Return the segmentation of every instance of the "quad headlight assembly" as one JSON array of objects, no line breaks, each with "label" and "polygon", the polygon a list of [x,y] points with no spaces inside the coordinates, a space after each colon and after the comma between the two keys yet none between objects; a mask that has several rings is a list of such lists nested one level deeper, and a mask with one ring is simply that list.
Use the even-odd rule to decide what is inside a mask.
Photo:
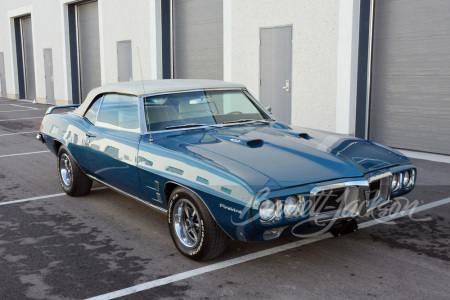
[{"label": "quad headlight assembly", "polygon": [[283,201],[279,199],[267,199],[261,202],[259,209],[259,216],[262,223],[272,223],[277,221],[281,219],[283,214],[286,219],[295,219],[305,215],[306,205],[305,197],[301,195],[291,195]]},{"label": "quad headlight assembly", "polygon": [[404,171],[393,174],[392,181],[391,192],[396,192],[402,189],[408,190],[412,188],[414,186],[416,178],[416,170],[414,169],[410,169],[405,171]]}]

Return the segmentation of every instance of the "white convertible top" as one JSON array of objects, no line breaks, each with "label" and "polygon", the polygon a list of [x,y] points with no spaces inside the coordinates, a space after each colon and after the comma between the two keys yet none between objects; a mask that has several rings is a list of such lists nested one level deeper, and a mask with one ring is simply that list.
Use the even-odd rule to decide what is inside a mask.
[{"label": "white convertible top", "polygon": [[215,80],[187,79],[167,79],[165,80],[155,80],[135,81],[106,84],[102,86],[91,90],[84,101],[74,112],[79,115],[84,115],[85,111],[89,108],[92,102],[98,95],[106,93],[117,93],[138,96],[163,93],[167,93],[181,91],[212,89],[245,89],[244,85]]}]

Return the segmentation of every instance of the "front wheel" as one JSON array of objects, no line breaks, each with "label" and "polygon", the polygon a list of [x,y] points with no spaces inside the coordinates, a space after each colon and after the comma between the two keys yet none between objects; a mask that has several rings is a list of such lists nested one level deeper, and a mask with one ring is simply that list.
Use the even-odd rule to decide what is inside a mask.
[{"label": "front wheel", "polygon": [[228,244],[228,237],[222,230],[214,220],[204,204],[194,193],[183,188],[176,188],[172,193],[169,200],[168,218],[169,228],[173,240],[178,250],[187,257],[198,261],[212,259],[219,256],[225,251]]},{"label": "front wheel", "polygon": [[58,152],[57,165],[58,172],[60,183],[63,189],[68,195],[73,196],[82,196],[87,194],[90,192],[92,185],[92,181],[81,169],[77,164],[68,150],[63,146],[61,146]]}]

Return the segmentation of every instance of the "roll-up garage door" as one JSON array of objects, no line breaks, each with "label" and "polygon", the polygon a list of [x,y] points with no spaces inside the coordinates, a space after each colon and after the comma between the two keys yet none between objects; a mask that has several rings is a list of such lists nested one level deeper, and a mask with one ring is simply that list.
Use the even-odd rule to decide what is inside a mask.
[{"label": "roll-up garage door", "polygon": [[223,79],[223,0],[173,0],[173,23],[174,45],[174,78],[197,79]]},{"label": "roll-up garage door", "polygon": [[86,4],[77,5],[77,22],[78,44],[79,68],[79,77],[81,99],[83,102],[90,90],[101,85],[100,54],[99,31],[98,6],[98,2],[90,2]]},{"label": "roll-up garage door", "polygon": [[371,96],[369,138],[374,141],[398,148],[450,155],[450,24],[448,20],[450,12],[450,2],[446,0],[429,1],[425,0],[375,0]]}]

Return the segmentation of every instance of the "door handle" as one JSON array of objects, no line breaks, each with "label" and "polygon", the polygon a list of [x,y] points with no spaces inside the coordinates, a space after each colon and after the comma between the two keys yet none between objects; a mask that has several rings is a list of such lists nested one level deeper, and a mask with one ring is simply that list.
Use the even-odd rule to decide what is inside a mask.
[{"label": "door handle", "polygon": [[286,92],[289,92],[290,90],[290,80],[286,80],[286,85],[282,88],[285,89]]},{"label": "door handle", "polygon": [[90,138],[94,137],[96,136],[90,133],[86,133],[86,136]]}]

